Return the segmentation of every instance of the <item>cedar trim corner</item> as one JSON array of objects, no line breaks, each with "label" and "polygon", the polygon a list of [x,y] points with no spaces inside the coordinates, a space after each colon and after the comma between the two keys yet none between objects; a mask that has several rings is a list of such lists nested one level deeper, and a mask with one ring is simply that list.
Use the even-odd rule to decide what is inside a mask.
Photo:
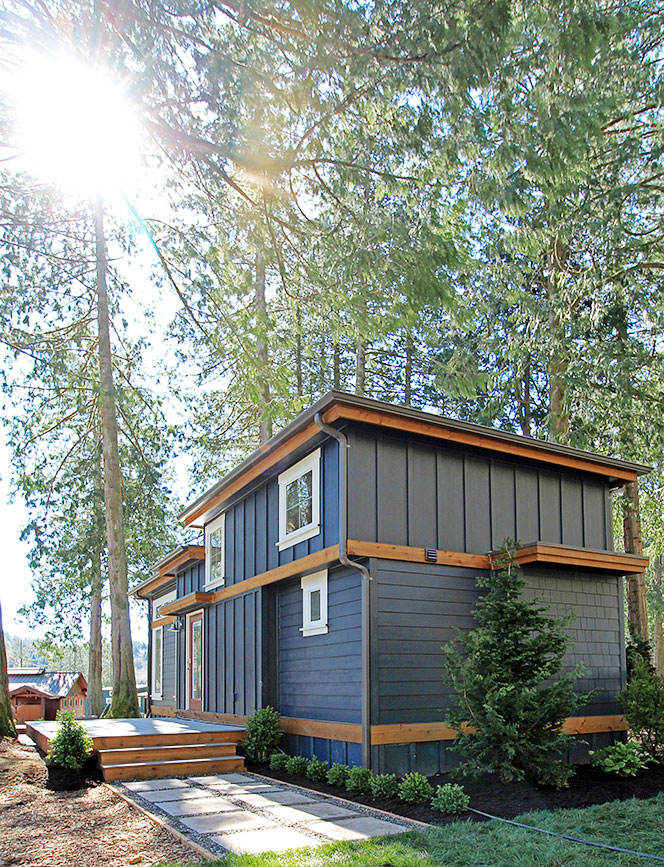
[{"label": "cedar trim corner", "polygon": [[[639,473],[647,471],[647,467],[597,455],[583,456],[581,450],[554,448],[544,441],[533,440],[533,444],[515,441],[502,431],[487,428],[486,433],[460,429],[453,420],[442,418],[429,421],[412,415],[432,415],[404,409],[400,412],[391,411],[389,406],[374,407],[378,402],[340,394],[330,393],[274,438],[286,438],[272,446],[268,443],[247,459],[248,467],[236,475],[242,464],[231,475],[227,484],[223,484],[223,480],[181,513],[180,518],[186,527],[202,527],[198,520],[266,472],[296,449],[317,437],[321,431],[314,422],[306,420],[306,415],[318,411],[327,424],[339,419],[371,424],[383,428],[416,434],[478,448],[487,451],[522,457],[556,466],[579,470],[609,478],[613,484],[620,485],[636,481]],[[288,429],[292,426],[297,427],[298,422],[305,425],[288,436]],[[356,406],[358,399],[369,405]]]}]

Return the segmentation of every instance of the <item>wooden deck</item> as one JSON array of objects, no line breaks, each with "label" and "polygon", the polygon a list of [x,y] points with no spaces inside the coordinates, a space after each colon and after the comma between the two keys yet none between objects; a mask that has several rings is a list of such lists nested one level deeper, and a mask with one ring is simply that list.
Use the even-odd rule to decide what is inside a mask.
[{"label": "wooden deck", "polygon": [[[93,740],[95,753],[98,753],[105,779],[147,779],[158,777],[230,772],[244,769],[244,760],[236,754],[237,745],[242,742],[245,732],[241,726],[208,723],[195,720],[171,718],[141,718],[137,719],[109,719],[79,720]],[[59,723],[51,721],[27,722],[27,733],[44,752],[48,751],[49,742],[58,730]]]}]

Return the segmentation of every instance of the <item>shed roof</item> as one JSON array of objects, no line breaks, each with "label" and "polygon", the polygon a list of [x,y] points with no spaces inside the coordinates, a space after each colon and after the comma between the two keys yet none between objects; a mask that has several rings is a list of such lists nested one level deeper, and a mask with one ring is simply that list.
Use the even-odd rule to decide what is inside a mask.
[{"label": "shed roof", "polygon": [[186,526],[202,526],[213,514],[212,510],[246,484],[261,475],[288,452],[320,434],[314,420],[317,413],[328,423],[338,419],[356,421],[407,433],[417,433],[467,445],[492,452],[505,453],[557,466],[574,468],[603,476],[612,484],[624,484],[651,470],[649,466],[477,424],[333,390],[327,393],[187,507],[179,516]]},{"label": "shed roof", "polygon": [[55,698],[62,698],[67,696],[79,681],[83,691],[87,691],[87,682],[81,671],[49,671],[45,669],[34,669],[8,668],[8,675],[10,694],[26,687],[36,690],[48,697]]}]

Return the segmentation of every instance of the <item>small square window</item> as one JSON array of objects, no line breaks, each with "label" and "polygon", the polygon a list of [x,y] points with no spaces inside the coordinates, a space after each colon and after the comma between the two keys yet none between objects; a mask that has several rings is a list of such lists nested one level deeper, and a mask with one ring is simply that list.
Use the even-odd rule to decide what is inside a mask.
[{"label": "small square window", "polygon": [[301,586],[303,594],[303,625],[301,631],[304,636],[323,634],[328,633],[327,610],[327,594],[328,574],[326,569],[306,576],[301,579]]},{"label": "small square window", "polygon": [[279,540],[277,544],[280,550],[317,535],[320,531],[320,448],[281,474],[279,478]]},{"label": "small square window", "polygon": [[206,589],[223,585],[225,580],[225,513],[219,516],[205,528],[206,554]]}]

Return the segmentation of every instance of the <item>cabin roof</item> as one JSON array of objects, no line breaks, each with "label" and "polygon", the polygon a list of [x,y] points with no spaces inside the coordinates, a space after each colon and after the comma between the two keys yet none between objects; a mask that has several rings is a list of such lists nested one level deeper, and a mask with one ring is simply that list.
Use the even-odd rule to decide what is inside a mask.
[{"label": "cabin roof", "polygon": [[611,485],[620,485],[636,480],[637,476],[650,471],[649,466],[477,424],[333,390],[328,392],[188,506],[179,516],[186,526],[203,526],[213,509],[288,453],[320,433],[313,419],[318,412],[328,424],[339,419],[364,423],[398,432],[419,434],[471,446],[495,453],[505,453],[561,467],[569,467],[603,476]]},{"label": "cabin roof", "polygon": [[87,682],[81,671],[49,671],[44,668],[40,669],[8,668],[8,676],[10,693],[15,693],[24,688],[32,689],[49,698],[64,698],[69,694],[79,680],[83,691],[87,691]]}]

